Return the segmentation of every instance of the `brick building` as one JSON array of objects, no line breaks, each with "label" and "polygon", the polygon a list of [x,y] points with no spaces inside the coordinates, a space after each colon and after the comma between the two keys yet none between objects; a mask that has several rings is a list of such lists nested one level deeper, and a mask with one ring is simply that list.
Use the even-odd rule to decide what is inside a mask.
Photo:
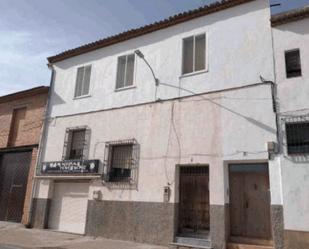
[{"label": "brick building", "polygon": [[26,225],[29,223],[29,217],[34,173],[38,148],[43,121],[43,117],[48,94],[48,87],[42,86],[0,97],[0,221],[6,221],[21,222]]}]

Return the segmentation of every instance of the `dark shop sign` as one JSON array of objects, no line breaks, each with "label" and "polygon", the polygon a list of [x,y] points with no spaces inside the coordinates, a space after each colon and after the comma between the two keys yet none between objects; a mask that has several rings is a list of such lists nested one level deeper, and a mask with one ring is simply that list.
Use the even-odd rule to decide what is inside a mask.
[{"label": "dark shop sign", "polygon": [[41,172],[43,174],[98,174],[99,172],[99,160],[66,160],[66,161],[44,162],[42,163]]}]

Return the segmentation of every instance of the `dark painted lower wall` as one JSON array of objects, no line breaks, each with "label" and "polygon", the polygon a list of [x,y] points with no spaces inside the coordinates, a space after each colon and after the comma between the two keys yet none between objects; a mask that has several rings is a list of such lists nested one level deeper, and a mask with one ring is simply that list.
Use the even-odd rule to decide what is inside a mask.
[{"label": "dark painted lower wall", "polygon": [[86,228],[86,234],[92,236],[100,236],[113,239],[136,241],[138,242],[163,245],[167,245],[173,241],[175,230],[175,218],[177,205],[169,203],[130,202],[122,201],[96,201],[90,200],[88,202],[88,206]]},{"label": "dark painted lower wall", "polygon": [[211,243],[213,248],[215,249],[219,249],[226,248],[226,242],[228,238],[229,232],[229,208],[228,204],[224,205],[210,205],[210,229]]},{"label": "dark painted lower wall", "polygon": [[32,207],[31,226],[34,228],[43,229],[48,227],[48,220],[49,212],[51,201],[50,199],[34,198],[33,201]]},{"label": "dark painted lower wall", "polygon": [[281,205],[272,205],[271,208],[271,217],[272,231],[274,244],[274,248],[277,249],[284,249],[284,229],[283,210],[283,206]]},{"label": "dark painted lower wall", "polygon": [[294,231],[288,230],[286,230],[284,231],[285,247],[283,248],[288,249],[305,249],[309,248],[309,232]]}]

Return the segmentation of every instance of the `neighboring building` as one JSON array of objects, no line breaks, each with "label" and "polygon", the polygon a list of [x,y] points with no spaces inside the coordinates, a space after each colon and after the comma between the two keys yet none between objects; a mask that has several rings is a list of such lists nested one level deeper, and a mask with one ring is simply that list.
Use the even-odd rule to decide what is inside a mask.
[{"label": "neighboring building", "polygon": [[278,188],[283,190],[281,196],[276,201],[278,208],[278,212],[282,213],[284,224],[280,224],[284,229],[284,240],[285,248],[309,248],[309,138],[309,102],[308,98],[309,94],[309,6],[277,15],[272,18],[276,74],[276,78],[278,95],[278,109],[279,115],[278,119],[280,138],[280,156],[274,158],[280,173],[281,182],[278,182]]},{"label": "neighboring building", "polygon": [[29,215],[33,184],[33,180],[40,137],[48,91],[49,87],[38,87],[27,90],[0,97],[0,221],[22,222],[25,226],[29,224]]},{"label": "neighboring building", "polygon": [[[172,243],[211,246],[216,249],[228,248],[238,248],[239,244],[252,244],[279,249],[283,230],[282,213],[278,212],[280,169],[269,153],[270,145],[277,141],[275,83],[272,35],[269,4],[268,0],[226,0],[149,25],[70,50],[49,58],[49,62],[53,72],[48,117],[37,172],[38,181],[33,204],[34,209],[33,222],[34,227],[48,228],[60,231],[166,245]],[[148,67],[147,62],[151,66],[154,76]]]}]

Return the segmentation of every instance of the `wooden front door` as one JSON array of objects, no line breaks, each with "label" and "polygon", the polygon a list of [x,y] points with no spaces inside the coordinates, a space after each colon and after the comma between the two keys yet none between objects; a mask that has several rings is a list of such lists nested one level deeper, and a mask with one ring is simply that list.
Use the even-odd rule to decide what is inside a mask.
[{"label": "wooden front door", "polygon": [[0,220],[4,221],[21,222],[23,211],[26,190],[29,170],[31,159],[31,152],[20,152],[16,153],[7,153],[2,155],[0,159]]},{"label": "wooden front door", "polygon": [[270,202],[268,169],[268,164],[250,164],[248,165],[230,165],[230,214],[231,236],[235,237],[244,237],[271,240]]},{"label": "wooden front door", "polygon": [[180,167],[180,185],[179,222],[179,234],[185,236],[201,237],[206,236],[209,229],[209,191],[208,187],[209,183],[209,174],[208,167],[195,166],[190,166],[186,167]]}]

